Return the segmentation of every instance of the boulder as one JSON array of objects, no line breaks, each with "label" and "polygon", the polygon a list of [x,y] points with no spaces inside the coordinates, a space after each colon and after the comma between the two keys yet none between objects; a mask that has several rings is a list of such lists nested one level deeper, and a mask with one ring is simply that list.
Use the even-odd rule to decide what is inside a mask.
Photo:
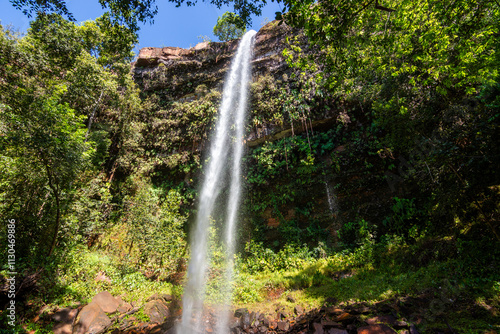
[{"label": "boulder", "polygon": [[112,313],[116,312],[118,307],[120,306],[120,302],[107,291],[103,291],[94,296],[94,297],[91,302],[98,304],[103,311],[107,313]]},{"label": "boulder", "polygon": [[314,333],[315,334],[324,334],[324,330],[322,324],[318,323],[313,323]]},{"label": "boulder", "polygon": [[304,313],[304,312],[303,308],[299,305],[296,305],[294,308],[294,312],[296,315],[300,315]]},{"label": "boulder", "polygon": [[151,323],[155,323],[160,324],[164,322],[166,317],[167,318],[170,314],[170,312],[168,308],[162,300],[158,299],[154,300],[152,300],[146,303],[144,307],[144,313],[148,315]]},{"label": "boulder", "polygon": [[341,309],[337,307],[331,306],[332,307],[327,307],[325,308],[325,312],[328,314],[335,315],[339,315],[345,312]]},{"label": "boulder", "polygon": [[240,323],[243,328],[250,326],[251,322],[250,318],[250,314],[248,313],[244,313],[241,318]]},{"label": "boulder", "polygon": [[285,321],[278,321],[277,326],[278,329],[282,331],[288,331],[290,327],[290,326],[289,322]]},{"label": "boulder", "polygon": [[75,324],[73,328],[72,334],[78,334],[95,333],[101,331],[112,323],[109,318],[97,303],[91,302],[91,303],[83,307],[79,313],[76,319]]},{"label": "boulder", "polygon": [[207,42],[202,42],[197,44],[194,48],[194,50],[200,50],[208,48],[208,47],[210,43],[211,42],[205,41]]},{"label": "boulder", "polygon": [[165,294],[161,294],[155,293],[146,300],[146,302],[148,302],[154,300],[161,300],[164,302],[169,302],[173,300],[173,298],[171,295]]},{"label": "boulder", "polygon": [[280,320],[285,319],[287,318],[287,314],[281,311],[278,311],[277,314],[277,319]]},{"label": "boulder", "polygon": [[58,311],[51,318],[56,322],[53,327],[53,334],[72,334],[73,323],[75,318],[78,313],[78,309],[65,308]]},{"label": "boulder", "polygon": [[123,300],[122,297],[118,296],[116,299],[119,305],[118,309],[117,307],[117,312],[121,313],[125,313],[131,310],[132,309],[132,305]]},{"label": "boulder", "polygon": [[382,324],[378,324],[376,325],[371,325],[363,327],[358,328],[357,330],[357,334],[396,334],[398,333],[386,325]]},{"label": "boulder", "polygon": [[340,322],[351,322],[355,320],[355,316],[354,316],[349,313],[344,312],[336,317],[335,321]]},{"label": "boulder", "polygon": [[328,328],[334,327],[337,328],[341,328],[342,326],[342,324],[337,322],[325,320],[323,319],[321,320],[321,324],[325,329]]},{"label": "boulder", "polygon": [[234,316],[237,317],[241,317],[245,314],[249,314],[248,309],[244,308],[240,308],[236,310],[235,309]]},{"label": "boulder", "polygon": [[348,331],[344,329],[332,328],[327,331],[327,334],[348,334]]}]

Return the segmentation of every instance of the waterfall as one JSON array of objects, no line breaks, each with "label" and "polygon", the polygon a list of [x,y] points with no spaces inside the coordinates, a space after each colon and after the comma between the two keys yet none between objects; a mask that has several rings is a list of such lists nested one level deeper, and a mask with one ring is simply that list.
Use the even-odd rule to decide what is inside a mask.
[{"label": "waterfall", "polygon": [[325,185],[328,203],[329,209],[332,216],[338,213],[339,209],[334,189],[330,187],[329,183],[328,183],[325,178]]},{"label": "waterfall", "polygon": [[231,298],[231,284],[233,272],[234,240],[235,228],[241,193],[241,160],[243,153],[243,139],[245,126],[248,85],[251,77],[250,64],[253,41],[256,32],[252,29],[242,37],[225,83],[220,107],[217,116],[217,122],[215,131],[212,135],[208,163],[205,167],[205,175],[200,192],[197,217],[191,240],[191,257],[188,268],[187,277],[187,283],[184,290],[182,321],[177,334],[186,334],[203,331],[202,316],[206,282],[206,276],[209,261],[208,250],[208,240],[210,219],[214,212],[216,200],[224,186],[226,168],[231,167],[229,191],[225,221],[226,264],[226,283],[222,294],[225,298],[225,310],[217,323],[217,333],[227,333],[228,317],[227,313]]}]

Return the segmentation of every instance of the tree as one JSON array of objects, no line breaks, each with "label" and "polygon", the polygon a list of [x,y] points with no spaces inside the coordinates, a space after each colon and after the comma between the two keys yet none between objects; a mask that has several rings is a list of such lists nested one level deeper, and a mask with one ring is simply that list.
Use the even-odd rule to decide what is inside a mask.
[{"label": "tree", "polygon": [[309,45],[292,44],[286,53],[290,64],[315,75],[319,87],[334,94],[354,111],[360,105],[364,114],[381,133],[379,143],[401,157],[411,157],[424,146],[431,147],[426,153],[412,159],[412,169],[426,173],[409,172],[403,173],[408,184],[412,182],[414,193],[419,193],[429,207],[440,208],[429,214],[446,219],[436,219],[435,230],[457,230],[454,220],[479,222],[498,237],[491,213],[481,209],[494,202],[489,187],[499,182],[496,166],[499,158],[494,129],[498,127],[498,112],[494,103],[487,105],[478,97],[490,95],[498,82],[498,38],[500,22],[500,7],[495,0],[423,1],[410,0],[356,1],[345,0],[327,1],[307,1],[285,0],[285,10],[289,11],[282,16],[284,21],[297,28],[302,28]]},{"label": "tree", "polygon": [[225,12],[222,16],[217,19],[217,24],[214,26],[213,31],[214,35],[220,39],[218,40],[225,42],[234,39],[241,38],[244,34],[246,30],[244,21],[236,14],[231,12]]},{"label": "tree", "polygon": [[[49,238],[48,256],[54,251],[61,223],[63,206],[69,201],[75,180],[80,172],[84,169],[92,153],[92,148],[90,144],[85,142],[85,128],[82,123],[82,117],[78,117],[73,109],[69,108],[68,104],[61,102],[61,98],[67,88],[63,85],[57,85],[49,88],[39,97],[24,99],[17,95],[16,99],[22,103],[11,103],[3,108],[1,115],[1,121],[4,128],[0,145],[3,151],[2,156],[9,161],[14,170],[25,173],[28,165],[29,175],[14,177],[11,181],[36,180],[36,187],[43,187],[39,190],[31,189],[36,193],[45,193],[45,196],[35,196],[29,199],[23,198],[23,193],[19,194],[18,202],[39,201],[45,197],[39,208],[40,215],[48,201],[49,212],[53,212],[53,224],[48,224],[47,228],[51,230],[52,234]],[[30,95],[34,92],[22,88],[19,93]],[[40,223],[29,219],[22,224],[31,223],[35,224]],[[18,212],[26,217],[26,213]],[[50,208],[53,202],[53,211]]]},{"label": "tree", "polygon": [[[80,219],[83,215],[74,215],[75,196],[79,196],[78,189],[92,188],[93,179],[107,179],[107,168],[112,169],[124,148],[122,137],[130,133],[128,129],[135,112],[141,108],[137,90],[131,77],[129,63],[135,35],[127,28],[111,23],[106,16],[77,25],[56,14],[41,14],[32,23],[26,36],[19,38],[0,26],[0,172],[0,216],[15,218],[19,223],[16,230],[19,237],[18,250],[21,258],[30,258],[53,253],[58,242],[79,239],[68,231],[72,221],[76,231],[82,230],[82,224],[104,224],[99,219],[107,219],[110,205],[105,203],[109,187],[98,193],[90,193],[88,200],[94,200],[101,197],[102,205],[96,205],[88,210],[103,210],[89,214],[97,219]],[[96,230],[91,225],[86,230]]]},{"label": "tree", "polygon": [[[109,15],[112,21],[121,25],[125,25],[135,32],[139,30],[138,23],[153,22],[155,15],[159,12],[154,0],[98,0],[103,9],[109,9]],[[40,13],[56,13],[66,17],[70,20],[74,21],[74,15],[68,10],[64,0],[48,0],[44,1],[36,0],[11,0],[14,7],[23,11],[24,14],[29,16]],[[234,10],[242,19],[246,26],[251,23],[250,14],[261,15],[262,7],[266,5],[267,0],[202,0],[214,5],[219,8],[233,4]],[[196,4],[198,0],[167,0],[174,3],[178,7],[182,5],[192,6]]]}]

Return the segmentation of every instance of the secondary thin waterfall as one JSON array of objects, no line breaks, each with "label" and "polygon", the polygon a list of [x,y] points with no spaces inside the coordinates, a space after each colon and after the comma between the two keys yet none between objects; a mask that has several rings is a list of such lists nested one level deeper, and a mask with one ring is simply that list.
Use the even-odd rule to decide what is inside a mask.
[{"label": "secondary thin waterfall", "polygon": [[[226,297],[226,306],[230,301],[231,295],[230,282],[233,276],[234,234],[241,193],[241,160],[243,153],[243,140],[246,115],[246,108],[248,92],[248,84],[250,80],[250,64],[253,41],[256,32],[252,29],[242,37],[225,83],[215,131],[212,135],[209,159],[203,184],[200,192],[198,213],[191,243],[191,257],[188,268],[187,279],[183,297],[183,305],[182,322],[177,334],[188,334],[202,331],[202,312],[209,258],[208,253],[208,242],[210,219],[214,212],[216,200],[224,186],[224,178],[227,167],[231,166],[229,191],[225,225],[225,240],[227,249],[226,260],[227,265],[225,291],[221,291],[222,295]],[[217,333],[227,333],[227,316],[222,316],[217,325]],[[200,312],[193,320],[194,312]]]}]

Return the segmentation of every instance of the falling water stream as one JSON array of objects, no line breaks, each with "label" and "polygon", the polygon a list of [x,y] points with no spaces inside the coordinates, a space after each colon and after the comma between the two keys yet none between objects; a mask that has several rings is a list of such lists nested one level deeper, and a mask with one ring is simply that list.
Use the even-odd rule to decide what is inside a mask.
[{"label": "falling water stream", "polygon": [[326,180],[324,181],[325,185],[328,203],[329,209],[331,215],[334,215],[338,213],[339,209],[336,196],[334,190]]},{"label": "falling water stream", "polygon": [[216,131],[212,134],[209,161],[205,169],[205,176],[200,193],[197,218],[191,241],[191,257],[188,268],[187,277],[187,283],[184,290],[182,321],[178,329],[177,334],[189,334],[203,331],[202,313],[206,282],[206,276],[210,260],[208,254],[208,243],[210,220],[214,212],[216,200],[222,189],[227,186],[224,182],[227,169],[231,167],[229,181],[229,192],[226,206],[225,225],[226,263],[224,291],[220,292],[225,300],[223,307],[226,311],[221,312],[217,324],[217,334],[224,334],[228,332],[228,309],[231,297],[231,284],[233,273],[234,239],[235,229],[241,194],[241,160],[243,153],[243,140],[245,125],[248,91],[248,86],[251,76],[250,65],[253,41],[256,32],[252,30],[243,35],[224,85],[222,100],[217,117]]}]

